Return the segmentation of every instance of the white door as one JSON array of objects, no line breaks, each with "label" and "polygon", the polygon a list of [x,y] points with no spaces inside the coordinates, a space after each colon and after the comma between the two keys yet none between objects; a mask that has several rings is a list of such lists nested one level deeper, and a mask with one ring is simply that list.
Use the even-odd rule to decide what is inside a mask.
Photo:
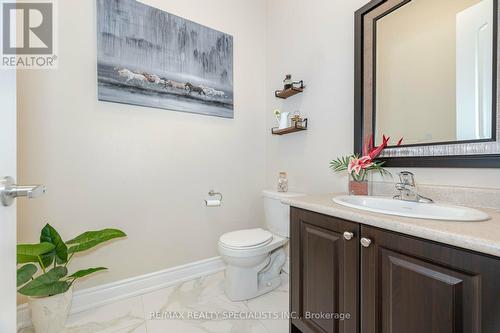
[{"label": "white door", "polygon": [[[0,332],[16,332],[16,210],[15,203],[7,207],[0,202],[0,266],[2,267],[0,275]],[[16,70],[0,70],[0,178],[5,176],[16,177]]]},{"label": "white door", "polygon": [[457,97],[457,140],[488,139],[492,137],[492,93],[491,88],[492,84],[493,52],[493,31],[494,25],[493,0],[484,0],[457,14],[456,19],[457,36],[456,43],[456,50],[457,54],[456,63]]}]

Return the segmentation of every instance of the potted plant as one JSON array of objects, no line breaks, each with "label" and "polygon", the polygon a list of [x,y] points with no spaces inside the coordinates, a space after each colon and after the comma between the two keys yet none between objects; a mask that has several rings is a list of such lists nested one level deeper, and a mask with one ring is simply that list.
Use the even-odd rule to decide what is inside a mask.
[{"label": "potted plant", "polygon": [[59,234],[51,225],[47,224],[41,231],[40,244],[17,244],[17,264],[22,265],[17,271],[17,287],[20,294],[27,296],[32,318],[33,325],[36,333],[58,333],[63,329],[71,306],[73,287],[75,281],[96,272],[108,269],[104,267],[99,267],[80,270],[69,275],[67,267],[74,255],[87,250],[112,239],[126,237],[124,232],[114,229],[106,229],[98,231],[88,231],[65,243]]},{"label": "potted plant", "polygon": [[[330,162],[330,168],[335,172],[342,172],[347,170],[349,177],[348,189],[350,195],[369,195],[368,177],[369,171],[377,171],[382,175],[391,174],[383,168],[384,162],[377,161],[375,160],[388,145],[390,138],[383,135],[382,144],[377,147],[374,147],[373,142],[373,137],[370,137],[369,142],[363,146],[363,155],[354,154],[338,158]],[[396,145],[400,146],[404,138],[401,138]]]}]

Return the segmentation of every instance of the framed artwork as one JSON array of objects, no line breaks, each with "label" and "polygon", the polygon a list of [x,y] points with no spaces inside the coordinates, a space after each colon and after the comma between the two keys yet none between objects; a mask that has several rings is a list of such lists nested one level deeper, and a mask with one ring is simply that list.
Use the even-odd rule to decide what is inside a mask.
[{"label": "framed artwork", "polygon": [[102,101],[121,103],[228,118],[234,118],[233,97],[233,37],[229,35],[146,5],[134,0],[97,0],[97,30],[98,98]]}]

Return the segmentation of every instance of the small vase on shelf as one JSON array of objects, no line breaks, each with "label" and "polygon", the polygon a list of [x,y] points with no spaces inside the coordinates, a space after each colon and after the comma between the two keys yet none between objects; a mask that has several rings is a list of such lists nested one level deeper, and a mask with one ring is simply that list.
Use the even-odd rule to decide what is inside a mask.
[{"label": "small vase on shelf", "polygon": [[290,113],[288,112],[281,112],[279,123],[279,129],[284,129],[288,127],[289,127],[289,119]]}]

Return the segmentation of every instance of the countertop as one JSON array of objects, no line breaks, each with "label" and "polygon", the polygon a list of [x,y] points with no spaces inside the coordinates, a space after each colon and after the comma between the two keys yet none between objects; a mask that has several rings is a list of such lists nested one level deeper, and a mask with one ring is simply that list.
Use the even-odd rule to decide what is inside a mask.
[{"label": "countertop", "polygon": [[442,243],[478,252],[500,257],[500,212],[492,209],[476,208],[487,213],[491,218],[490,220],[478,222],[469,222],[429,220],[401,217],[369,212],[350,208],[334,203],[331,198],[342,194],[322,194],[288,198],[282,200],[282,202],[291,206],[340,218],[383,229],[417,237]]}]

